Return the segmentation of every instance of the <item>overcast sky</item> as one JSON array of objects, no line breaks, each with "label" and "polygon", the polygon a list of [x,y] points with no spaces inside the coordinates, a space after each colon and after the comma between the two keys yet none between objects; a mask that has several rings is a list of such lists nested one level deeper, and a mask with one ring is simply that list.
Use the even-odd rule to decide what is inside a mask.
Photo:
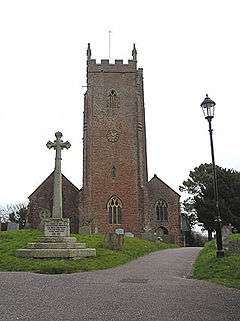
[{"label": "overcast sky", "polygon": [[213,122],[216,163],[221,166],[240,170],[239,134],[240,98],[239,92],[240,82],[240,42],[239,38],[240,22],[240,1],[203,0],[113,1],[69,1],[40,0],[21,1],[1,0],[0,5],[0,126],[1,143],[0,170],[0,204],[26,200],[33,191],[51,172],[54,166],[54,151],[46,148],[47,140],[53,140],[55,131],[59,130],[63,132],[63,138],[70,141],[72,145],[71,149],[63,152],[62,172],[77,186],[82,187],[82,149],[83,97],[86,81],[86,43],[91,42],[92,58],[101,59],[108,58],[108,30],[112,31],[111,59],[122,59],[126,62],[131,57],[132,43],[135,42],[138,53],[138,66],[144,69],[146,123],[149,178],[155,173],[177,191],[179,186],[188,176],[189,171],[203,162],[211,162],[207,121],[203,117],[200,105],[207,92],[216,103],[216,115]]}]

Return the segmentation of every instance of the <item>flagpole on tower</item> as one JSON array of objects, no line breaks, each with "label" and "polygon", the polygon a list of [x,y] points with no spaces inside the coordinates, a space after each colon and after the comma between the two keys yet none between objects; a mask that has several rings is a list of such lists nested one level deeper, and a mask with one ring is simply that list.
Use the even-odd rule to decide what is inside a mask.
[{"label": "flagpole on tower", "polygon": [[111,58],[111,30],[108,31],[109,35],[109,61]]}]

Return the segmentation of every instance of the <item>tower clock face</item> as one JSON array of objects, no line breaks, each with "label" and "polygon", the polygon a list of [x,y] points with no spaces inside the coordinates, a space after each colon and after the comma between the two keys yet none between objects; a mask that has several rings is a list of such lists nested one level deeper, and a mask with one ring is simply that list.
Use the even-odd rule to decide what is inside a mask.
[{"label": "tower clock face", "polygon": [[107,133],[107,135],[106,135],[109,142],[114,142],[118,141],[119,137],[119,134],[117,130],[108,130]]}]

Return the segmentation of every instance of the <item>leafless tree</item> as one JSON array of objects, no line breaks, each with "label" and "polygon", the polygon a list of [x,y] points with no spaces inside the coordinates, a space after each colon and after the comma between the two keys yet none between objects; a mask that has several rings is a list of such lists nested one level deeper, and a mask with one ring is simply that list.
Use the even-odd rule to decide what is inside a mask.
[{"label": "leafless tree", "polygon": [[8,213],[6,209],[6,208],[0,205],[0,223],[4,223],[7,222],[9,215],[8,217]]},{"label": "leafless tree", "polygon": [[8,221],[19,223],[20,228],[22,228],[25,226],[27,213],[27,204],[24,202],[18,202],[14,203],[10,203],[4,206],[0,206],[0,221],[4,223]]}]

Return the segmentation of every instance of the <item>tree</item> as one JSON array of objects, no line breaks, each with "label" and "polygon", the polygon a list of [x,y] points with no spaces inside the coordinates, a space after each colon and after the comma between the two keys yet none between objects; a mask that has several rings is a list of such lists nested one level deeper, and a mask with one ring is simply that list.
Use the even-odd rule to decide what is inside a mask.
[{"label": "tree", "polygon": [[[194,168],[194,170],[190,171],[189,178],[183,182],[179,189],[183,192],[187,192],[190,196],[183,204],[184,210],[197,221],[203,223],[203,227],[207,230],[210,238],[212,233],[215,229],[215,220],[217,216],[216,206],[214,197],[212,164],[202,164],[198,167]],[[232,169],[228,169],[216,166],[219,198],[219,207],[223,224],[228,224],[230,223],[240,232],[240,173]]]},{"label": "tree", "polygon": [[192,229],[197,222],[197,217],[196,212],[194,208],[194,204],[193,200],[189,197],[187,199],[182,202],[181,211],[182,215],[187,221],[187,223],[189,230],[193,230]]},{"label": "tree", "polygon": [[4,207],[0,205],[0,223],[4,223],[7,222],[8,218],[8,214],[5,207]]},{"label": "tree", "polygon": [[19,224],[19,228],[21,229],[25,227],[27,216],[27,205],[24,203],[20,202],[18,203],[12,204],[8,204],[4,207],[2,212],[5,214],[5,223],[8,219],[10,222],[14,222]]}]

